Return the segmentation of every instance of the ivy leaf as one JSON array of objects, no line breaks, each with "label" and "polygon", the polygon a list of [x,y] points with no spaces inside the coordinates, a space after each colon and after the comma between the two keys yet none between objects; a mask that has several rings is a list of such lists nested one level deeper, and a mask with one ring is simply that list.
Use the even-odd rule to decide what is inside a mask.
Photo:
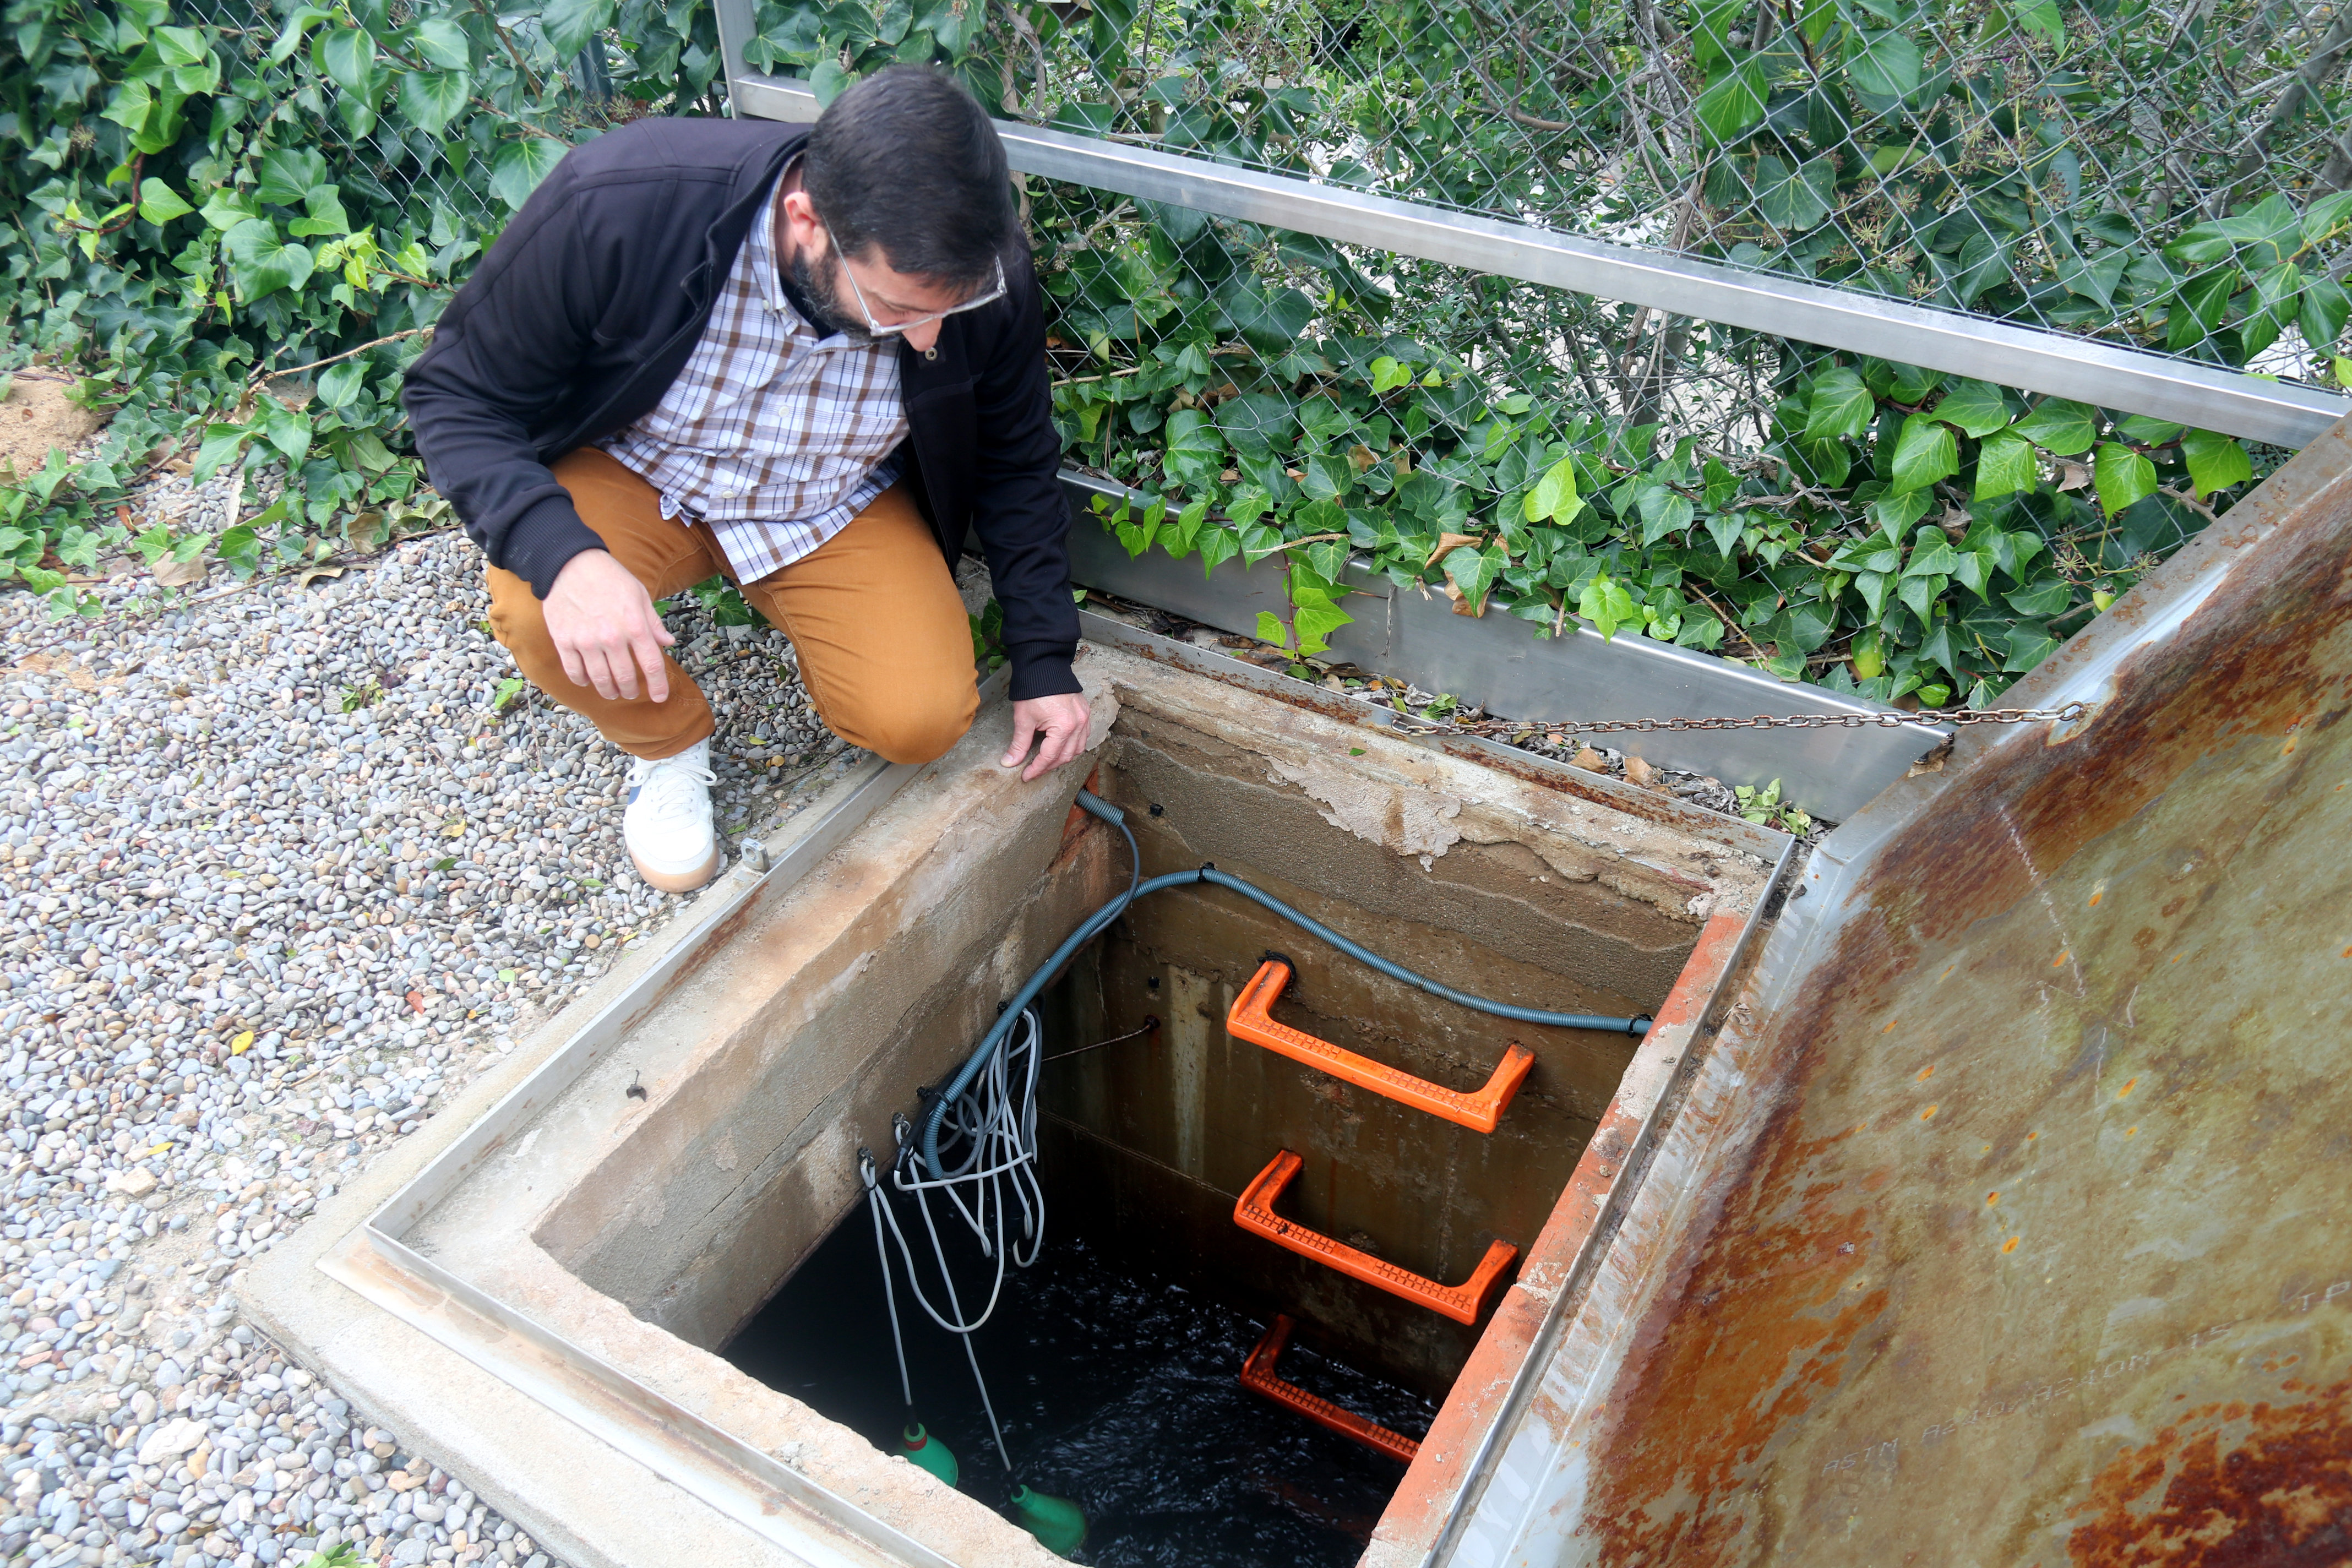
[{"label": "ivy leaf", "polygon": [[1665,486],[1654,484],[1643,489],[1637,500],[1643,521],[1642,544],[1646,548],[1661,538],[1686,528],[1695,518],[1695,508],[1690,499]]},{"label": "ivy leaf", "polygon": [[357,361],[352,359],[328,368],[320,377],[316,385],[316,396],[330,408],[342,408],[355,400],[363,384],[366,369]]},{"label": "ivy leaf", "polygon": [[1579,497],[1573,458],[1564,458],[1547,470],[1523,500],[1523,514],[1529,522],[1549,521],[1565,526],[1586,509],[1587,503]]},{"label": "ivy leaf", "polygon": [[1956,426],[1969,437],[1981,437],[2004,427],[2010,423],[2010,412],[1999,389],[1979,380],[1956,381],[1932,412],[1935,418]]},{"label": "ivy leaf", "polygon": [[2197,495],[2209,496],[2219,489],[2251,479],[2252,471],[2249,454],[2238,440],[2212,431],[2192,430],[2182,436],[2181,447]]},{"label": "ivy leaf", "polygon": [[1906,576],[1899,580],[1896,588],[1897,595],[1925,625],[1932,621],[1932,606],[1948,586],[1948,579],[1939,574],[1917,576]]},{"label": "ivy leaf", "polygon": [[254,526],[248,522],[227,530],[220,535],[215,545],[215,553],[240,578],[250,578],[258,571],[261,564],[259,538]]},{"label": "ivy leaf", "polygon": [[2040,479],[2039,460],[2033,443],[2013,429],[2002,429],[1987,436],[1979,448],[1974,499],[1981,502],[2017,492],[2034,490]]},{"label": "ivy leaf", "polygon": [[239,295],[249,303],[283,289],[299,289],[313,272],[313,258],[307,247],[281,241],[275,226],[265,219],[247,219],[229,230],[224,239]]},{"label": "ivy leaf", "polygon": [[1959,654],[1955,646],[1950,621],[1936,622],[1917,648],[1917,657],[1923,661],[1932,661],[1955,677],[1961,676]]},{"label": "ivy leaf", "polygon": [[1764,118],[1768,86],[1763,58],[1751,58],[1716,79],[1696,100],[1692,110],[1701,125],[1717,143],[1728,144],[1747,132]]},{"label": "ivy leaf", "polygon": [[1289,641],[1288,630],[1280,620],[1269,611],[1260,611],[1257,616],[1255,636],[1258,640],[1280,647],[1287,647]]},{"label": "ivy leaf", "polygon": [[1745,528],[1745,514],[1735,512],[1719,512],[1707,518],[1705,524],[1706,531],[1717,545],[1718,552],[1727,560],[1732,556]]},{"label": "ivy leaf", "polygon": [[2063,52],[2067,42],[2065,26],[2055,0],[2011,0],[2010,9],[2017,25],[2025,31],[2042,37],[2054,49]]},{"label": "ivy leaf", "polygon": [[1317,313],[1314,302],[1296,288],[1282,288],[1270,294],[1263,290],[1254,278],[1246,272],[1236,272],[1218,289],[1216,297],[1240,335],[1261,353],[1278,353],[1294,342]]},{"label": "ivy leaf", "polygon": [[1444,574],[1461,594],[1463,603],[1469,606],[1468,615],[1484,616],[1486,598],[1494,584],[1508,561],[1498,544],[1484,548],[1457,548],[1446,553],[1444,563]]},{"label": "ivy leaf", "polygon": [[1224,444],[1202,410],[1183,408],[1170,416],[1166,427],[1163,470],[1172,482],[1191,486],[1208,484],[1221,468],[1225,452]]},{"label": "ivy leaf", "polygon": [[1298,628],[1298,650],[1303,654],[1320,654],[1331,645],[1331,633],[1355,621],[1355,617],[1322,595],[1315,595],[1315,603],[1302,598],[1291,612],[1291,625]]},{"label": "ivy leaf", "polygon": [[2075,590],[2074,584],[2063,577],[2050,577],[2009,593],[2004,596],[2011,607],[2025,616],[2044,618],[2054,617],[2065,612],[2073,605]]},{"label": "ivy leaf", "polygon": [[1202,527],[1196,542],[1202,555],[1204,578],[1211,575],[1216,566],[1238,553],[1240,547],[1238,536],[1232,529],[1217,525]]},{"label": "ivy leaf", "polygon": [[471,66],[471,48],[469,40],[462,26],[447,16],[429,16],[417,22],[408,35],[415,52],[430,64],[449,70],[464,70]]},{"label": "ivy leaf", "polygon": [[1882,572],[1864,572],[1856,574],[1853,580],[1854,588],[1870,608],[1871,619],[1874,622],[1883,618],[1888,588],[1895,580],[1892,574]]},{"label": "ivy leaf", "polygon": [[1920,82],[1921,53],[1916,44],[1904,33],[1890,31],[1854,34],[1850,37],[1845,56],[1849,80],[1862,93],[1901,100],[1917,89]]},{"label": "ivy leaf", "polygon": [[1816,379],[1810,400],[1803,439],[1808,442],[1819,442],[1839,437],[1858,438],[1867,430],[1876,411],[1875,400],[1861,375],[1852,368],[1839,367]]},{"label": "ivy leaf", "polygon": [[615,0],[547,0],[540,13],[541,30],[559,58],[568,60],[583,50],[596,35],[610,26],[616,9]]},{"label": "ivy leaf", "polygon": [[2159,447],[2175,440],[2182,434],[2183,426],[2179,424],[2134,414],[2117,422],[2116,432],[2126,439],[2141,447]]},{"label": "ivy leaf", "polygon": [[1907,416],[1895,453],[1889,493],[1899,495],[1920,490],[1959,471],[1957,441],[1951,428],[1930,415]]},{"label": "ivy leaf", "polygon": [[2348,316],[2352,316],[2352,299],[2339,281],[2323,272],[2305,285],[2303,292],[2298,324],[2307,348],[2315,353],[2330,353],[2344,331]]},{"label": "ivy leaf", "polygon": [[147,177],[139,185],[139,216],[146,221],[160,226],[196,211],[161,179]]},{"label": "ivy leaf", "polygon": [[1706,459],[1702,472],[1704,502],[1712,511],[1730,506],[1738,498],[1741,480],[1738,476],[1717,459],[1711,457]]},{"label": "ivy leaf", "polygon": [[2097,418],[2095,411],[2084,404],[2048,397],[2010,428],[2043,449],[2061,456],[2076,456],[2089,449],[2096,439]]},{"label": "ivy leaf", "polygon": [[1371,391],[1378,395],[1410,385],[1413,378],[1412,370],[1393,357],[1381,356],[1373,360],[1370,367],[1371,377]]},{"label": "ivy leaf", "polygon": [[221,466],[237,456],[243,449],[251,432],[244,426],[226,423],[214,423],[206,426],[191,474],[193,481],[200,485],[209,480]]},{"label": "ivy leaf", "polygon": [[2053,635],[2046,625],[2028,623],[2011,627],[2006,635],[2007,657],[2001,667],[2004,672],[2022,673],[2036,668],[2058,647],[2061,639]]},{"label": "ivy leaf", "polygon": [[267,57],[271,64],[281,64],[298,49],[308,29],[320,22],[333,19],[333,12],[311,6],[303,6],[290,13]]},{"label": "ivy leaf", "polygon": [[209,49],[201,33],[196,29],[182,26],[162,26],[155,29],[151,37],[159,56],[166,66],[176,68],[201,65],[209,59]]},{"label": "ivy leaf", "polygon": [[844,68],[837,58],[829,56],[817,62],[810,75],[811,88],[821,108],[827,106],[857,79],[856,73]]},{"label": "ivy leaf", "polygon": [[490,184],[492,191],[511,209],[520,210],[531,192],[561,159],[566,149],[562,142],[541,136],[526,136],[502,144],[494,161]]},{"label": "ivy leaf", "polygon": [[449,122],[466,108],[470,93],[470,78],[465,69],[454,69],[435,73],[405,73],[401,83],[400,101],[403,111],[415,126],[428,136],[438,137]]},{"label": "ivy leaf", "polygon": [[1791,168],[1777,155],[1766,154],[1758,160],[1755,184],[1756,212],[1768,223],[1783,231],[1792,233],[1814,228],[1826,218],[1834,202],[1837,170],[1834,161],[1825,154]]},{"label": "ivy leaf", "polygon": [[1605,639],[1613,639],[1613,632],[1619,626],[1639,623],[1639,608],[1629,591],[1604,572],[1595,575],[1585,586],[1580,597],[1577,613],[1601,631]]},{"label": "ivy leaf", "polygon": [[2154,465],[2147,457],[2120,443],[2100,443],[2093,462],[2094,484],[2103,510],[2111,517],[2155,492],[2158,484]]},{"label": "ivy leaf", "polygon": [[1957,573],[1959,557],[1948,538],[1938,530],[1929,526],[1921,529],[1910,559],[1901,574],[1906,578],[1948,575]]},{"label": "ivy leaf", "polygon": [[1276,395],[1251,394],[1230,399],[1220,406],[1218,419],[1224,437],[1237,451],[1260,452],[1290,447],[1297,428],[1296,405],[1287,397]]},{"label": "ivy leaf", "polygon": [[134,132],[146,124],[155,106],[154,93],[149,82],[134,78],[121,83],[107,108],[101,111],[100,118],[119,124]]},{"label": "ivy leaf", "polygon": [[358,27],[339,27],[321,33],[312,45],[313,64],[349,94],[366,95],[373,92],[375,83],[376,44],[372,35]]},{"label": "ivy leaf", "polygon": [[303,205],[310,190],[331,182],[324,158],[315,149],[306,148],[274,148],[264,153],[259,165],[255,192],[261,201],[289,206]]}]

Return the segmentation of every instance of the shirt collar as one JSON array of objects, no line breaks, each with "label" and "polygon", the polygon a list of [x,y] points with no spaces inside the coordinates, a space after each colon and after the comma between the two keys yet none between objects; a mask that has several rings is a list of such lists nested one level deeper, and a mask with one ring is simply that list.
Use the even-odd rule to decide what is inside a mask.
[{"label": "shirt collar", "polygon": [[801,154],[795,153],[781,171],[751,237],[751,260],[765,301],[771,310],[793,317],[808,335],[822,341],[825,335],[817,327],[814,310],[785,273],[775,235],[786,179],[801,161]]}]

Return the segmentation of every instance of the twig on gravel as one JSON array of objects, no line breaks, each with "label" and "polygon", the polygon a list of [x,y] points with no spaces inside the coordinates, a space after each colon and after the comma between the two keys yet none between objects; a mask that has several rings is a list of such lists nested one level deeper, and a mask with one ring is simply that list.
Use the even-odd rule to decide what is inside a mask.
[{"label": "twig on gravel", "polygon": [[430,324],[385,336],[309,363],[288,368],[258,368],[249,379],[238,406],[239,415],[250,403],[254,393],[266,382],[325,367],[350,359],[381,346],[413,337],[431,334],[436,329]]}]

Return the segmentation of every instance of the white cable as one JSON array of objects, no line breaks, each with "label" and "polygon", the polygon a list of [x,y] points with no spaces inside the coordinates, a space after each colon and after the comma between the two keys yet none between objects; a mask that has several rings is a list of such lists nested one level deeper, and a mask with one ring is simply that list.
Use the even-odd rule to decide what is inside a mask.
[{"label": "white cable", "polygon": [[[1007,1261],[1024,1268],[1034,1264],[1043,1246],[1046,1206],[1036,1168],[1036,1089],[1042,1059],[1042,1030],[1034,1010],[1024,1010],[1013,1033],[940,1119],[942,1134],[965,1145],[959,1161],[942,1161],[948,1173],[933,1180],[917,1177],[911,1123],[894,1120],[898,1146],[890,1185],[914,1198],[921,1215],[949,1306],[944,1315],[929,1300],[917,1273],[913,1251],[867,1159],[860,1167],[872,1207],[904,1390],[908,1387],[885,1230],[895,1239],[914,1300],[936,1324],[961,1338],[1007,1472],[1013,1468],[970,1336],[989,1321],[1001,1296]],[[933,1191],[943,1194],[996,1268],[986,1304],[975,1317],[966,1320],[929,1201]],[[1020,1236],[1009,1234],[1009,1215],[1015,1203],[1020,1210]]]}]

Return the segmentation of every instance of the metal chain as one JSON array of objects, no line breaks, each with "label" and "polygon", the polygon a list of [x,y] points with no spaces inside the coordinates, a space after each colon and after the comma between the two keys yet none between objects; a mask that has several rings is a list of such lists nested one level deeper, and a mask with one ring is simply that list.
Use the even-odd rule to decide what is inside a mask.
[{"label": "metal chain", "polygon": [[1486,731],[1545,731],[1582,734],[1601,733],[1742,730],[1898,727],[1937,722],[1959,726],[2049,721],[2075,722],[2092,712],[2095,705],[2074,701],[2056,709],[1927,710],[1875,713],[1804,714],[1772,716],[1650,719],[1537,723],[1497,720],[1454,721],[1455,728]]}]

